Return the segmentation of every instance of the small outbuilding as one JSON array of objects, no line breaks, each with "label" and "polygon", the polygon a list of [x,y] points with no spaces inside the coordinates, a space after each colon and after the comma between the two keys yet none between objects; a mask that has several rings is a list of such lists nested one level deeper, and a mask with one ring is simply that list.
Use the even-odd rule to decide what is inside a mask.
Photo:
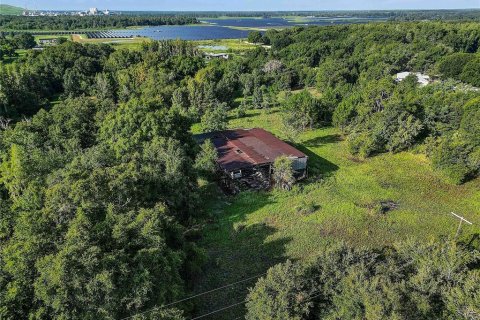
[{"label": "small outbuilding", "polygon": [[229,58],[229,54],[227,53],[207,53],[206,52],[205,57],[208,60],[219,59],[223,59],[228,60]]},{"label": "small outbuilding", "polygon": [[218,156],[217,163],[219,171],[222,173],[222,180],[228,187],[232,182],[239,181],[253,188],[259,189],[269,187],[275,159],[281,156],[286,156],[291,159],[295,178],[299,180],[307,177],[307,155],[285,142],[279,139],[269,132],[260,128],[254,128],[252,129],[238,129],[213,132],[196,135],[194,137],[198,143],[202,144],[205,140],[210,139],[217,150]]},{"label": "small outbuilding", "polygon": [[432,82],[431,78],[428,75],[417,72],[410,72],[406,71],[408,72],[401,72],[396,74],[396,81],[399,82],[403,81],[404,79],[410,75],[412,75],[416,76],[418,84],[421,86],[425,86]]},{"label": "small outbuilding", "polygon": [[58,38],[42,38],[38,40],[38,44],[41,46],[56,45],[58,44]]}]

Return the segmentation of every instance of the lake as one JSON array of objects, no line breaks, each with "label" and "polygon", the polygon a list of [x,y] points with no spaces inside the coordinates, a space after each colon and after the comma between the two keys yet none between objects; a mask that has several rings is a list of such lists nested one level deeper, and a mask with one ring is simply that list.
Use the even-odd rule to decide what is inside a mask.
[{"label": "lake", "polygon": [[265,29],[279,27],[305,26],[312,25],[323,25],[346,24],[375,21],[385,21],[387,18],[362,18],[347,16],[337,17],[297,17],[285,18],[281,17],[263,18],[239,18],[205,19],[199,19],[203,23],[210,24],[219,26],[230,27],[253,28]]},{"label": "lake", "polygon": [[139,29],[127,30],[114,30],[110,31],[112,34],[120,36],[138,36],[147,37],[156,40],[176,39],[191,40],[225,39],[246,38],[249,32],[248,28],[253,28],[261,30],[265,30],[269,28],[283,28],[297,26],[330,25],[360,23],[364,23],[372,21],[385,21],[385,18],[369,18],[347,17],[295,17],[289,18],[276,17],[272,18],[243,18],[201,19],[201,24],[197,25],[165,26],[144,27]]},{"label": "lake", "polygon": [[164,26],[146,27],[134,30],[112,30],[111,33],[115,35],[122,36],[129,35],[134,37],[137,36],[147,37],[156,40],[176,39],[191,40],[223,39],[246,38],[248,35],[249,31],[245,30],[238,30],[226,27],[201,25],[198,26],[192,25],[186,26]]}]

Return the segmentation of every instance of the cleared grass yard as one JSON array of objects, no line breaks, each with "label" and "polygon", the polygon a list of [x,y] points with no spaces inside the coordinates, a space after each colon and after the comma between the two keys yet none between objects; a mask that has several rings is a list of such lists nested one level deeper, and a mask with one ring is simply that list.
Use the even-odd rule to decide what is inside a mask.
[{"label": "cleared grass yard", "polygon": [[[352,158],[346,151],[345,142],[339,132],[332,127],[303,133],[297,147],[309,155],[310,178],[296,186],[293,191],[245,192],[233,197],[223,196],[212,184],[204,186],[210,196],[205,208],[214,215],[215,222],[207,227],[202,243],[208,254],[207,274],[200,280],[196,291],[202,291],[246,278],[264,272],[269,266],[286,259],[310,259],[332,242],[345,241],[356,246],[380,247],[407,238],[427,239],[433,237],[454,236],[458,222],[448,213],[454,210],[473,222],[474,226],[464,226],[460,239],[468,242],[480,234],[480,179],[458,186],[452,185],[443,181],[440,175],[433,171],[428,160],[424,155],[407,152],[380,155],[363,161]],[[209,295],[198,303],[201,307],[200,313],[217,309],[244,299],[248,286],[255,284],[253,280],[215,294]],[[230,127],[262,127],[282,137],[279,112],[267,113],[257,110],[248,112],[247,117],[230,120]],[[220,313],[210,319],[231,319],[242,315],[243,307],[239,306],[226,313]],[[393,201],[398,207],[385,213],[381,212],[380,201]],[[310,208],[311,212],[304,214],[304,208]]]},{"label": "cleared grass yard", "polygon": [[68,40],[71,40],[71,35],[55,35],[51,34],[53,35],[34,35],[34,40],[38,42],[41,39],[53,39],[64,38]]},{"label": "cleared grass yard", "polygon": [[205,40],[191,41],[199,46],[210,46],[214,47],[218,46],[227,48],[226,50],[222,49],[217,50],[209,48],[200,48],[204,51],[209,52],[221,52],[228,51],[239,52],[247,50],[253,49],[257,46],[249,43],[244,39],[215,39],[211,40]]}]

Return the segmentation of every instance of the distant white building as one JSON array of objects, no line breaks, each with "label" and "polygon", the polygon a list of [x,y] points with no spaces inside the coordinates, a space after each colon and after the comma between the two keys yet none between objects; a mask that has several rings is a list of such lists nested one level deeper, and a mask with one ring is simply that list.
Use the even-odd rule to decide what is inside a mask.
[{"label": "distant white building", "polygon": [[399,82],[403,81],[406,77],[413,74],[414,75],[417,77],[417,80],[420,85],[420,86],[424,86],[432,82],[431,78],[427,75],[417,72],[416,73],[410,72],[401,72],[396,74],[396,81]]},{"label": "distant white building", "polygon": [[88,10],[88,14],[91,15],[97,15],[98,13],[98,9],[96,8],[91,8]]},{"label": "distant white building", "polygon": [[103,11],[104,16],[105,15],[109,15],[110,13],[111,12],[107,9]]},{"label": "distant white building", "polygon": [[58,44],[58,38],[50,38],[42,39],[42,38],[38,40],[38,44],[41,46],[50,45],[54,45]]},{"label": "distant white building", "polygon": [[38,15],[40,14],[35,11],[31,11],[27,9],[25,9],[22,13],[23,16],[40,16]]},{"label": "distant white building", "polygon": [[206,53],[205,56],[207,60],[218,59],[229,59],[229,54],[225,53]]}]

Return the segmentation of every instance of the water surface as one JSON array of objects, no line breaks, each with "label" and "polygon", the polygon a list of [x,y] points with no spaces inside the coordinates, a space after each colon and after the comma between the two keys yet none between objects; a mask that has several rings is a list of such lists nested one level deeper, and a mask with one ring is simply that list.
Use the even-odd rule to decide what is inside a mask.
[{"label": "water surface", "polygon": [[156,40],[178,39],[189,40],[230,39],[246,38],[249,32],[248,28],[253,28],[263,30],[270,28],[283,28],[296,26],[327,25],[362,23],[373,21],[383,21],[387,19],[383,18],[361,18],[346,16],[340,17],[300,17],[284,18],[280,17],[264,18],[236,18],[214,19],[201,19],[202,24],[196,25],[166,26],[156,26],[130,30],[112,30],[111,33],[120,36],[138,36],[147,37]]}]

